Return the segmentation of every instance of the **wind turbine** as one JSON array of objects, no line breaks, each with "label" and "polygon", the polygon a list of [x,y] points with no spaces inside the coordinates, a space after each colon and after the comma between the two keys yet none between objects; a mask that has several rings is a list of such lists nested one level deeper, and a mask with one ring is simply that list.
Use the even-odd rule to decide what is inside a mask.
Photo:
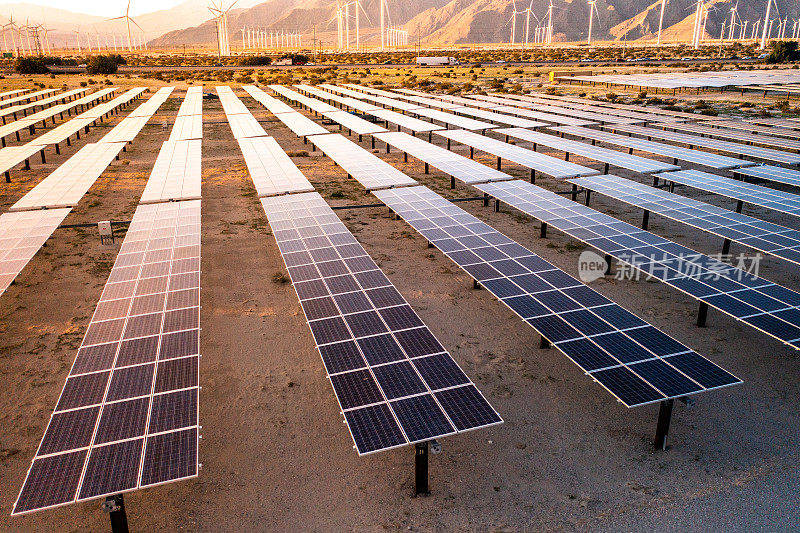
[{"label": "wind turbine", "polygon": [[657,45],[660,45],[661,41],[661,37],[663,25],[663,21],[667,0],[661,0],[661,7],[660,14],[658,31],[657,38]]},{"label": "wind turbine", "polygon": [[593,24],[593,15],[597,16],[599,22],[599,15],[597,11],[596,4],[596,0],[588,0],[588,4],[590,7],[589,24],[587,45],[591,45],[592,30]]},{"label": "wind turbine", "polygon": [[131,51],[133,50],[132,44],[131,29],[131,22],[138,28],[142,31],[145,31],[135,21],[134,19],[129,16],[131,0],[128,0],[125,15],[109,19],[106,21],[120,20],[124,20],[126,21],[128,37],[128,50]]},{"label": "wind turbine", "polygon": [[539,19],[532,12],[532,4],[533,0],[530,1],[529,7],[524,10],[526,15],[525,24],[525,30],[524,39],[525,47],[529,46],[528,45],[529,39],[529,29],[530,19],[531,13],[533,15],[538,25]]},{"label": "wind turbine", "polygon": [[729,34],[728,39],[733,41],[734,36],[734,32],[736,24],[738,5],[738,1],[731,9],[730,14],[731,12],[731,18],[729,30]]},{"label": "wind turbine", "polygon": [[553,7],[553,2],[554,1],[550,0],[548,8],[548,21],[547,32],[546,43],[551,45],[552,40],[553,28],[552,19]]},{"label": "wind turbine", "polygon": [[[765,49],[768,37],[768,25],[771,31],[771,25],[769,24],[771,11],[771,8],[775,0],[767,0],[767,4],[761,41],[759,49]],[[778,11],[777,4],[775,4],[776,13]]]}]

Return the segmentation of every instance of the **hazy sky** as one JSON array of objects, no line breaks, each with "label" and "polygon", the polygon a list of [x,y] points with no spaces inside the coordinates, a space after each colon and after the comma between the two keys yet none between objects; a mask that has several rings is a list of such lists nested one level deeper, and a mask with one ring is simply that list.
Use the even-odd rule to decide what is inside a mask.
[{"label": "hazy sky", "polygon": [[[123,14],[127,5],[127,0],[71,0],[67,1],[63,0],[0,0],[0,5],[19,3],[23,2],[48,7],[52,7],[99,16],[111,17]],[[169,8],[184,2],[182,0],[131,0],[131,16]],[[258,0],[244,0],[238,2],[237,7],[257,4]],[[225,0],[225,6],[229,5],[233,0]],[[201,5],[206,5],[210,2],[197,2]]]},{"label": "hazy sky", "polygon": [[[123,14],[127,5],[127,0],[71,0],[67,3],[63,0],[22,0],[26,3],[57,8],[99,16],[117,16]],[[172,7],[182,2],[184,0],[131,0],[131,16]],[[20,0],[0,0],[0,5],[8,4],[21,3]]]}]

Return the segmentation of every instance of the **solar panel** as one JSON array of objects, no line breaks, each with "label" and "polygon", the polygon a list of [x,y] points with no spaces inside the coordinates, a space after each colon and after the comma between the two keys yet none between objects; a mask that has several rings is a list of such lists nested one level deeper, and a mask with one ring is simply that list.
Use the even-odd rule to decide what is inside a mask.
[{"label": "solar panel", "polygon": [[126,117],[106,134],[99,142],[103,143],[114,142],[131,142],[139,134],[141,130],[148,122],[151,116],[139,116],[137,117]]},{"label": "solar panel", "polygon": [[363,455],[501,423],[500,417],[317,192],[261,199],[269,222],[359,455]]},{"label": "solar panel", "polygon": [[203,103],[203,88],[199,86],[194,86],[187,89],[184,99],[178,111],[178,116],[202,115],[203,111],[202,107]]},{"label": "solar panel", "polygon": [[453,127],[468,130],[484,130],[493,128],[496,126],[490,122],[479,121],[466,117],[443,111],[436,109],[426,109],[414,109],[413,113],[419,116],[428,118],[434,121],[438,121]]},{"label": "solar panel", "polygon": [[[582,119],[601,124],[631,124],[640,123],[643,121],[626,117],[619,117],[602,113],[577,109],[569,109],[555,105],[551,105],[540,103],[535,103],[528,101],[522,101],[511,104],[532,109],[536,111]],[[477,99],[478,95],[468,95]]]},{"label": "solar panel", "polygon": [[395,124],[398,129],[403,128],[415,133],[437,131],[443,130],[443,127],[400,113],[387,109],[379,109],[374,111],[370,111],[370,114],[389,123]]},{"label": "solar panel", "polygon": [[800,171],[793,169],[768,165],[763,165],[734,170],[734,175],[739,175],[781,183],[800,187]]},{"label": "solar panel", "polygon": [[797,318],[800,311],[800,294],[674,242],[638,228],[554,193],[520,180],[474,185],[481,191],[617,259],[630,267],[683,292],[795,348],[800,350],[800,329]]},{"label": "solar panel", "polygon": [[33,257],[69,213],[71,209],[52,209],[0,214],[0,296],[5,291],[15,278]]},{"label": "solar panel", "polygon": [[716,175],[695,170],[682,170],[682,171],[663,173],[656,176],[665,180],[683,184],[698,189],[724,196],[755,205],[796,216],[800,216],[800,195],[790,193]]},{"label": "solar panel", "polygon": [[498,106],[492,109],[493,111],[520,116],[526,118],[557,125],[588,126],[595,125],[595,122],[566,116],[561,116],[549,113],[545,113],[528,109],[523,109],[510,106]]},{"label": "solar panel", "polygon": [[699,147],[731,153],[744,156],[789,164],[795,164],[800,163],[800,154],[786,152],[726,141],[668,131],[662,129],[629,125],[614,125],[613,129],[650,138],[655,138],[677,143],[687,144],[690,148]]},{"label": "solar panel", "polygon": [[96,122],[97,118],[80,115],[46,132],[29,142],[30,146],[36,146],[40,149],[51,144],[58,144],[67,139],[72,135],[78,133]]},{"label": "solar panel", "polygon": [[571,183],[680,222],[795,263],[800,264],[800,231],[761,220],[646,185],[612,175],[605,175],[571,179]]},{"label": "solar panel", "polygon": [[510,161],[557,178],[564,178],[595,174],[600,173],[593,169],[562,160],[513,145],[475,133],[462,130],[437,131],[436,133],[446,138]]},{"label": "solar panel", "polygon": [[[58,91],[55,89],[45,89],[36,92],[27,94],[17,97],[2,101],[2,104],[10,106],[0,109],[0,115],[5,121],[5,117],[11,115],[39,106],[43,106],[60,100],[62,96],[58,96],[36,100],[40,96],[47,96]],[[23,104],[18,104],[18,102],[27,102]]]},{"label": "solar panel", "polygon": [[626,406],[631,407],[738,383],[737,378],[622,308],[543,259],[425,187],[420,186],[393,190],[375,191],[375,195],[466,272],[519,316]]},{"label": "solar panel", "polygon": [[[336,101],[343,105],[365,112],[369,112],[380,108],[379,107],[350,97],[345,97],[330,93],[309,85],[299,84],[294,86],[302,91],[324,100]],[[307,101],[320,102],[317,100],[309,99],[301,103],[306,103]],[[318,111],[321,113],[325,111]]]},{"label": "solar panel", "polygon": [[248,109],[234,93],[232,89],[228,86],[218,86],[216,89],[225,114],[229,116],[239,114],[250,115],[250,111]]},{"label": "solar panel", "polygon": [[297,112],[293,108],[277,99],[267,94],[262,90],[254,86],[243,86],[242,88],[253,98],[273,114],[286,113],[293,113]]},{"label": "solar panel", "polygon": [[342,127],[347,129],[359,135],[367,135],[388,131],[384,127],[377,125],[346,111],[323,112],[323,116],[337,123]]},{"label": "solar panel", "polygon": [[478,183],[490,181],[514,179],[510,175],[492,168],[403,132],[378,133],[374,137],[420,160],[465,183]]},{"label": "solar panel", "polygon": [[268,135],[267,133],[261,125],[249,111],[247,114],[237,114],[227,115],[229,124],[233,133],[235,139],[264,136]]},{"label": "solar panel", "polygon": [[0,173],[5,173],[8,182],[8,171],[25,161],[27,161],[30,157],[43,150],[43,146],[32,144],[26,144],[24,145],[7,147],[0,149]]},{"label": "solar panel", "polygon": [[566,134],[624,147],[629,148],[629,154],[633,149],[671,158],[675,161],[681,160],[717,169],[730,169],[756,165],[755,163],[713,153],[696,150],[650,141],[588,128],[567,126],[551,128],[552,130]]},{"label": "solar panel", "polygon": [[337,108],[331,105],[312,98],[309,98],[297,92],[280,85],[269,85],[268,87],[272,90],[288,99],[299,102],[314,111],[318,113],[333,111],[337,110]]},{"label": "solar panel", "polygon": [[245,160],[250,175],[256,188],[259,197],[282,194],[313,191],[313,187],[275,140],[271,137],[239,138],[239,145]]},{"label": "solar panel", "polygon": [[286,126],[298,137],[307,137],[324,135],[331,133],[320,125],[298,112],[293,113],[282,113],[276,116]]},{"label": "solar panel", "polygon": [[[614,102],[599,100],[590,100],[586,98],[582,98],[563,95],[551,95],[544,93],[537,93],[537,96],[542,99],[569,102],[582,103],[615,109],[624,109],[636,111],[642,110],[641,106],[625,104]],[[646,111],[652,114],[669,116],[691,120],[697,120],[697,114],[677,111],[650,106],[648,106]],[[516,99],[524,97],[510,94],[509,98]],[[706,120],[715,120],[715,117],[707,117]]]},{"label": "solar panel", "polygon": [[768,117],[766,118],[754,118],[748,119],[744,122],[749,123],[758,124],[770,126],[776,129],[780,129],[781,128],[789,130],[800,130],[800,122],[790,118],[774,117]]},{"label": "solar panel", "polygon": [[694,124],[688,124],[658,123],[652,125],[655,127],[665,127],[676,131],[692,133],[711,137],[715,137],[745,143],[749,143],[788,150],[800,150],[800,141],[796,140],[753,133],[746,132],[727,128],[711,127],[706,125]]},{"label": "solar panel", "polygon": [[[34,102],[36,106],[42,106],[41,110],[26,116],[11,123],[8,125],[27,120],[39,121],[53,116],[76,106],[92,101],[92,99],[85,99],[85,97],[74,100],[66,101],[72,98],[86,93],[88,89],[82,88],[64,92],[52,97]],[[56,104],[46,108],[44,104],[52,104]],[[106,93],[102,90],[97,93]]]},{"label": "solar panel", "polygon": [[554,102],[551,100],[541,98],[537,96],[530,95],[526,97],[526,101],[536,104],[551,105],[562,107],[566,109],[574,109],[620,117],[632,119],[638,122],[672,122],[680,120],[676,117],[667,117],[651,113],[644,109],[640,108],[633,110],[614,109],[587,103],[574,103]]},{"label": "solar panel", "polygon": [[[800,139],[800,131],[793,130],[779,127],[773,127],[760,125],[745,121],[731,120],[720,120],[713,122],[704,123],[702,125],[744,131],[756,134],[756,133],[794,139]],[[795,126],[800,130],[800,123],[794,122]]]},{"label": "solar panel", "polygon": [[397,109],[403,111],[409,111],[413,112],[420,109],[426,109],[419,104],[412,103],[385,96],[377,96],[371,97],[368,95],[361,96],[366,99],[370,99],[379,104],[390,109]]},{"label": "solar panel", "polygon": [[201,139],[169,141],[163,143],[139,203],[149,203],[197,199],[201,198]]},{"label": "solar panel", "polygon": [[395,97],[400,97],[412,102],[414,102],[428,106],[443,109],[454,109],[462,107],[458,104],[444,102],[428,96],[429,95],[424,96],[403,94],[405,95],[395,95]]},{"label": "solar panel", "polygon": [[198,476],[198,424],[200,218],[200,200],[138,206],[116,260],[12,513],[19,514]]},{"label": "solar panel", "polygon": [[30,89],[26,88],[22,88],[24,89],[18,89],[7,91],[0,93],[0,104],[4,103],[3,102],[2,100],[6,98],[30,91]]},{"label": "solar panel", "polygon": [[173,91],[175,87],[168,86],[161,88],[145,102],[140,105],[130,113],[128,114],[127,118],[144,117],[152,117],[169,97]]},{"label": "solar panel", "polygon": [[373,154],[339,134],[310,136],[311,142],[356,180],[369,190],[415,185],[417,182]]},{"label": "solar panel", "polygon": [[147,90],[144,86],[130,89],[121,95],[112,100],[98,105],[90,109],[78,116],[80,118],[90,118],[99,119],[116,108],[126,104],[139,97]]},{"label": "solar panel", "polygon": [[680,167],[658,161],[623,153],[609,149],[587,144],[583,142],[566,139],[551,135],[519,128],[495,129],[496,133],[531,142],[535,145],[543,145],[569,154],[573,154],[637,172],[644,173],[651,173],[672,170],[679,170]]},{"label": "solar panel", "polygon": [[197,139],[202,139],[203,135],[203,115],[177,115],[168,140],[173,141]]},{"label": "solar panel", "polygon": [[124,147],[126,143],[91,143],[86,145],[56,169],[46,178],[39,183],[21,199],[11,206],[10,211],[63,207],[76,205],[88,190]]}]

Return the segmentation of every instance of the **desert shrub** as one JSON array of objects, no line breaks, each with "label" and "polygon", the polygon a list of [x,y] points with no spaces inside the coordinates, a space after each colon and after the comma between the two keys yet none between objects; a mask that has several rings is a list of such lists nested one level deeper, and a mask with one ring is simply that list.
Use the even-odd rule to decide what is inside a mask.
[{"label": "desert shrub", "polygon": [[91,57],[87,64],[87,74],[112,74],[116,73],[120,64],[125,64],[125,60],[121,55],[115,54],[110,54],[106,55],[97,55]]},{"label": "desert shrub", "polygon": [[247,56],[241,57],[238,61],[239,65],[248,66],[266,66],[272,64],[272,58],[268,56]]},{"label": "desert shrub", "polygon": [[768,63],[782,63],[794,61],[800,59],[800,51],[798,51],[798,41],[776,41],[771,44],[772,50],[765,60]]}]

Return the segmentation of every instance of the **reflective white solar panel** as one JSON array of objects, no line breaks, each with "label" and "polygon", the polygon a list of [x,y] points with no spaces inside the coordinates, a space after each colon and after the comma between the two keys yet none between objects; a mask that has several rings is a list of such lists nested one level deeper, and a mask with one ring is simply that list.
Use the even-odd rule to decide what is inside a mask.
[{"label": "reflective white solar panel", "polygon": [[55,170],[12,206],[9,211],[17,211],[35,209],[73,206],[78,203],[83,196],[124,147],[126,143],[92,143],[86,145]]},{"label": "reflective white solar panel", "polygon": [[343,127],[359,135],[366,135],[388,131],[384,127],[377,125],[346,111],[323,112],[323,116],[334,121]]},{"label": "reflective white solar panel", "polygon": [[131,142],[139,134],[141,130],[147,123],[151,117],[149,114],[148,116],[126,117],[108,132],[99,142],[105,143],[108,142]]},{"label": "reflective white solar panel", "polygon": [[273,137],[255,137],[239,139],[239,145],[243,155],[250,175],[256,188],[258,197],[313,191],[313,186],[291,160]]},{"label": "reflective white solar panel", "polygon": [[800,217],[800,195],[769,188],[733,179],[696,170],[682,170],[682,171],[662,173],[657,175],[657,177],[738,200],[755,205]]},{"label": "reflective white solar panel", "polygon": [[555,136],[520,128],[496,129],[496,133],[531,142],[537,145],[547,146],[563,152],[570,153],[603,162],[608,164],[642,173],[651,173],[672,170],[679,170],[680,167],[673,165],[588,144],[583,142],[565,139]]},{"label": "reflective white solar panel", "polygon": [[[760,145],[788,150],[800,151],[800,140],[777,137],[747,132],[740,129],[733,129],[718,127],[711,127],[707,125],[694,123],[654,123],[652,127],[662,127],[673,130],[745,143]],[[752,124],[751,127],[757,127]]]},{"label": "reflective white solar panel", "polygon": [[333,111],[337,110],[337,108],[324,102],[311,98],[280,85],[269,85],[268,87],[275,92],[287,98],[298,102],[308,107],[312,110],[318,113]]},{"label": "reflective white solar panel", "polygon": [[387,109],[381,109],[369,112],[374,116],[396,125],[399,128],[405,128],[413,132],[426,132],[442,130],[444,128],[426,121],[421,120]]},{"label": "reflective white solar panel", "polygon": [[529,168],[557,178],[564,178],[596,174],[600,173],[599,171],[513,145],[472,132],[461,130],[437,131],[436,133],[446,138],[494,155],[499,158],[508,160]]},{"label": "reflective white solar panel", "polygon": [[773,127],[777,129],[780,128],[788,130],[800,130],[800,122],[797,121],[791,118],[775,117],[769,117],[765,118],[756,118],[748,119],[744,122],[764,125]]},{"label": "reflective white solar panel", "polygon": [[666,217],[676,221],[742,244],[800,265],[800,231],[761,220],[647,185],[611,175],[604,175],[570,179],[571,183]]},{"label": "reflective white solar panel", "polygon": [[87,117],[82,114],[44,133],[31,141],[40,147],[52,144],[58,144],[74,134],[79,133],[86,128],[95,122],[97,119],[93,117]]},{"label": "reflective white solar panel", "polygon": [[[39,96],[49,95],[58,91],[55,89],[45,89],[36,92],[27,94],[2,101],[2,104],[10,106],[0,109],[0,117],[8,116],[39,105],[45,105],[47,101],[54,102],[60,99],[62,97],[48,98],[33,101]],[[17,102],[27,102],[23,104],[17,104]]]},{"label": "reflective white solar panel", "polygon": [[7,91],[0,93],[0,103],[2,103],[2,99],[23,93],[30,91],[30,89],[26,88],[22,88],[24,89],[18,89]]},{"label": "reflective white solar panel", "polygon": [[412,111],[413,114],[431,119],[433,121],[437,121],[453,127],[468,130],[484,130],[496,127],[493,123],[476,120],[437,109],[429,108],[424,108]]},{"label": "reflective white solar panel", "polygon": [[0,296],[5,291],[19,273],[32,258],[69,213],[71,209],[54,209],[50,210],[40,210],[0,214]]},{"label": "reflective white solar panel", "polygon": [[[695,120],[698,118],[697,114],[670,110],[652,106],[645,107],[614,102],[598,100],[562,95],[551,95],[544,93],[537,93],[536,95],[541,98],[547,100],[579,103],[584,104],[589,104],[608,108],[638,111],[645,111],[657,115],[662,115],[691,120]],[[524,98],[521,96],[509,94],[509,98],[515,99]],[[704,120],[715,120],[715,117],[708,117]]]},{"label": "reflective white solar panel", "polygon": [[240,139],[250,137],[256,137],[268,135],[261,125],[249,111],[245,114],[226,114],[235,139]]},{"label": "reflective white solar panel", "polygon": [[[583,119],[601,124],[630,124],[641,123],[642,120],[625,117],[620,117],[596,112],[577,109],[570,109],[553,105],[542,104],[529,101],[528,97],[520,97],[526,100],[512,104],[529,108],[541,112]],[[478,95],[468,95],[477,99]]]},{"label": "reflective white solar panel", "polygon": [[111,101],[100,104],[79,115],[78,118],[91,118],[98,119],[115,108],[125,104],[136,98],[146,91],[146,87],[139,87],[130,89],[121,95],[111,100]]},{"label": "reflective white solar panel", "polygon": [[248,109],[234,93],[232,89],[228,86],[218,86],[217,91],[225,114],[229,116],[239,114],[251,114]]},{"label": "reflective white solar panel", "polygon": [[140,200],[141,204],[170,201],[199,199],[201,195],[201,139],[192,140],[168,141],[163,143]]},{"label": "reflective white solar panel", "polygon": [[413,185],[417,182],[370,152],[342,136],[337,134],[310,136],[311,141],[338,165],[366,188],[370,190]]},{"label": "reflective white solar panel", "polygon": [[[780,137],[784,137],[794,139],[800,139],[800,131],[792,129],[757,124],[750,121],[728,120],[720,120],[713,122],[704,122],[703,125],[716,127],[733,129],[757,134],[756,133]],[[790,121],[798,129],[800,129],[800,122]]]},{"label": "reflective white solar panel", "polygon": [[800,187],[800,170],[791,169],[783,167],[779,167],[770,165],[765,165],[761,166],[756,166],[734,170],[734,174],[744,176],[776,182]]},{"label": "reflective white solar panel", "polygon": [[374,137],[418,159],[467,184],[513,179],[510,175],[448,150],[403,132],[378,133]]},{"label": "reflective white solar panel", "polygon": [[203,103],[203,88],[199,86],[194,86],[187,89],[186,95],[178,111],[178,116],[198,115],[202,115],[203,111],[202,107]]},{"label": "reflective white solar panel", "polygon": [[200,200],[142,205],[137,208],[104,289],[13,510],[13,514],[21,514],[198,476],[198,432],[200,276]]},{"label": "reflective white solar panel", "polygon": [[172,128],[169,140],[172,141],[196,139],[201,139],[203,136],[203,115],[192,114],[194,115],[180,115],[176,116],[175,122]]},{"label": "reflective white solar panel", "polygon": [[7,147],[0,149],[0,173],[8,171],[29,158],[43,149],[41,145],[26,144],[24,145]]},{"label": "reflective white solar panel", "polygon": [[161,88],[145,102],[140,105],[130,113],[128,114],[127,118],[142,117],[152,117],[160,107],[169,97],[175,88],[170,86]]},{"label": "reflective white solar panel", "polygon": [[672,158],[676,161],[681,160],[718,169],[730,169],[756,165],[755,163],[718,154],[650,141],[588,128],[567,126],[551,128],[555,131],[601,142],[625,147],[631,150],[637,150],[667,157]]},{"label": "reflective white solar panel", "polygon": [[300,137],[307,137],[323,135],[331,133],[327,129],[298,112],[292,113],[282,113],[275,116],[296,135]]},{"label": "reflective white solar panel", "polygon": [[731,142],[668,131],[662,129],[630,125],[616,125],[611,128],[615,130],[651,138],[661,139],[670,142],[686,144],[691,148],[700,147],[755,158],[789,164],[795,164],[800,163],[800,154],[787,152],[754,146],[750,146],[739,143]]},{"label": "reflective white solar panel", "polygon": [[267,94],[259,88],[254,86],[243,86],[243,89],[253,98],[266,108],[273,114],[286,113],[292,113],[296,112],[295,109],[283,102]]}]

